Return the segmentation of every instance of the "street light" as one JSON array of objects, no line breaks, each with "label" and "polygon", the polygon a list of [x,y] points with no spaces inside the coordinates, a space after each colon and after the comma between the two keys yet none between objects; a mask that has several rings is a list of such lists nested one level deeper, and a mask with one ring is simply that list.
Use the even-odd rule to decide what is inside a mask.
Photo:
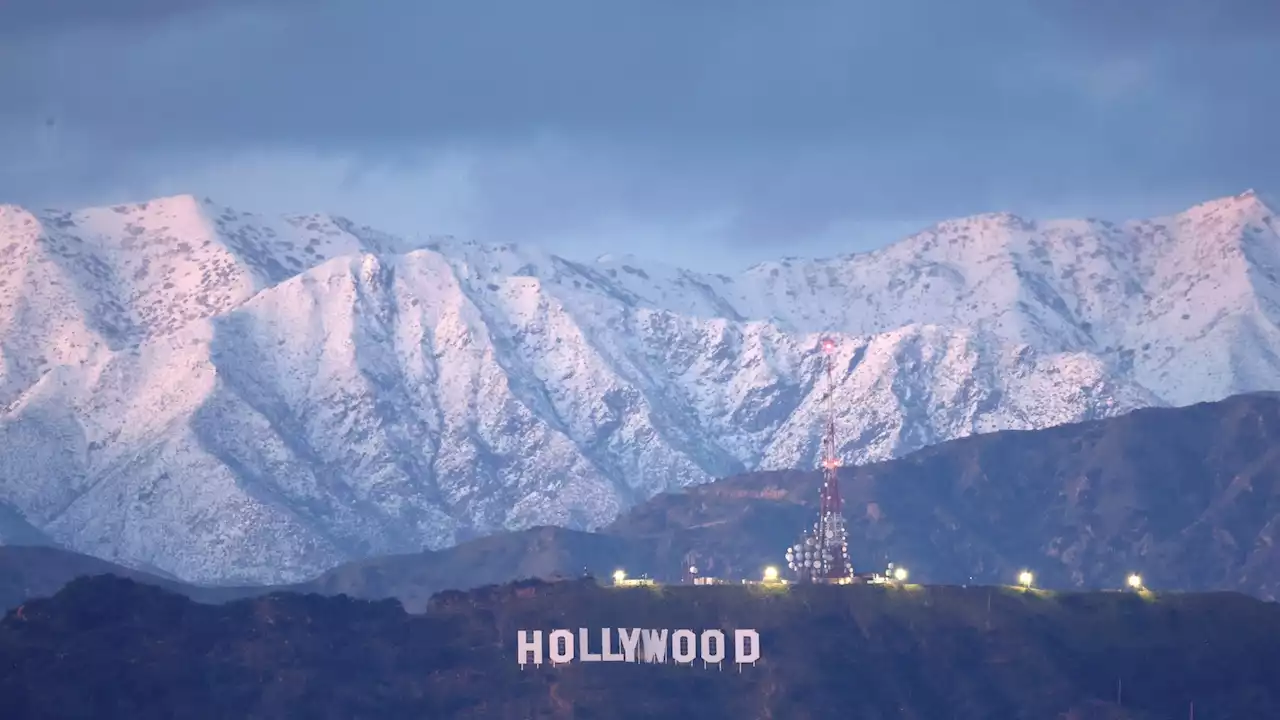
[{"label": "street light", "polygon": [[763,578],[764,582],[777,582],[779,575],[779,573],[776,567],[771,566],[764,569]]},{"label": "street light", "polygon": [[1020,585],[1021,585],[1025,588],[1030,588],[1034,581],[1034,576],[1029,570],[1023,570],[1019,575],[1018,580]]},{"label": "street light", "polygon": [[908,576],[908,571],[904,568],[899,566],[894,569],[893,574],[894,579],[899,582],[905,582]]},{"label": "street light", "polygon": [[1134,573],[1129,575],[1127,582],[1130,589],[1139,590],[1143,588],[1143,584],[1142,577],[1138,574]]},{"label": "street light", "polygon": [[624,570],[618,568],[613,574],[613,579],[616,584],[622,584],[626,578],[626,574]]}]

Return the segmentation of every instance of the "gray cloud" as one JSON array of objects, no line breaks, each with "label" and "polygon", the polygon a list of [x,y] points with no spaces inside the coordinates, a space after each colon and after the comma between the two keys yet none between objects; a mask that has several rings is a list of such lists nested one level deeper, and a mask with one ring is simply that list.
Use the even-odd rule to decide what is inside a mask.
[{"label": "gray cloud", "polygon": [[[602,227],[620,242],[700,228],[718,241],[764,245],[826,235],[835,227],[884,226],[992,209],[1102,214],[1147,212],[1251,186],[1280,187],[1280,135],[1266,130],[1280,105],[1280,86],[1270,74],[1280,65],[1280,6],[1270,0],[1129,0],[1125,3],[909,0],[886,3],[827,0],[781,3],[720,0],[611,3],[588,0],[430,2],[413,0],[249,3],[61,2],[21,0],[0,6],[0,144],[0,198],[65,203],[112,193],[182,190],[246,197],[269,207],[314,199],[378,224],[374,211],[407,226],[433,223],[514,239],[581,235]],[[422,192],[443,193],[449,201],[424,201]]]},{"label": "gray cloud", "polygon": [[1280,5],[1264,0],[1132,0],[1128,2],[1102,3],[1091,0],[1050,0],[1037,5],[1048,21],[1062,24],[1065,30],[1094,45],[1127,48],[1167,44],[1190,46],[1260,40],[1271,42],[1280,26]]},{"label": "gray cloud", "polygon": [[68,31],[79,31],[91,28],[111,27],[117,29],[145,26],[177,19],[187,19],[248,0],[113,0],[106,2],[99,0],[6,0],[0,7],[0,38],[46,36]]}]

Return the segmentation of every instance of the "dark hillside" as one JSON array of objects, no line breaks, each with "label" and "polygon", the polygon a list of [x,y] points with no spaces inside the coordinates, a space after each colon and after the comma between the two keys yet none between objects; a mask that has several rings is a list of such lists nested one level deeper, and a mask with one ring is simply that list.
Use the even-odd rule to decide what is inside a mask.
[{"label": "dark hillside", "polygon": [[[863,569],[880,569],[888,560],[905,564],[922,582],[1007,584],[1023,566],[1034,568],[1041,582],[1049,587],[1119,588],[1129,572],[1140,571],[1153,587],[1187,590],[1237,590],[1269,599],[1280,597],[1280,396],[1267,392],[1181,408],[1144,409],[1116,418],[1039,430],[978,435],[932,446],[898,460],[846,469],[841,473],[852,560]],[[780,563],[782,547],[817,510],[818,473],[786,471],[744,475],[654,498],[622,516],[602,532],[687,546],[705,556],[701,564],[727,575],[754,576],[764,562]]]},{"label": "dark hillside", "polygon": [[[422,615],[406,615],[396,603],[284,594],[206,606],[153,587],[107,576],[76,580],[51,599],[31,601],[0,624],[0,706],[20,718],[273,718],[735,718],[813,719],[826,718],[1004,719],[1185,717],[1193,701],[1198,719],[1280,717],[1280,606],[1239,595],[1042,594],[983,588],[803,587],[780,591],[744,586],[615,589],[588,581],[532,582],[440,594]],[[515,655],[516,630],[558,627],[751,628],[760,631],[762,658],[753,668],[608,663],[519,668]]]},{"label": "dark hillside", "polygon": [[[844,469],[842,474],[852,558],[857,568],[879,570],[890,560],[908,566],[919,581],[940,584],[998,584],[1012,582],[1022,567],[1035,569],[1038,585],[1084,589],[1120,588],[1129,572],[1140,571],[1151,587],[1197,591],[1236,590],[1272,600],[1280,596],[1280,395],[1254,393],[1190,407],[1142,410],[1117,418],[1034,431],[992,433],[939,444],[894,461]],[[617,567],[677,582],[690,559],[705,575],[756,578],[765,565],[783,565],[782,552],[815,517],[820,477],[816,472],[785,471],[742,475],[649,499],[595,534],[543,527],[484,538],[443,551],[350,563],[301,588],[327,593],[338,591],[366,598],[396,596],[415,609],[434,592],[526,577],[578,576],[584,567],[603,577]]]},{"label": "dark hillside", "polygon": [[[992,433],[936,445],[898,460],[844,470],[842,475],[854,567],[877,570],[891,560],[910,567],[913,579],[936,584],[997,584],[1011,582],[1022,567],[1033,568],[1039,585],[1061,588],[1118,588],[1129,572],[1140,571],[1151,588],[1199,591],[1236,590],[1267,599],[1280,598],[1280,396],[1257,393],[1184,408],[1142,410],[1121,417],[1036,431]],[[416,612],[436,592],[532,577],[578,577],[584,569],[603,577],[618,567],[668,581],[678,581],[690,559],[706,574],[732,578],[757,577],[764,565],[783,565],[782,551],[815,516],[819,477],[815,472],[786,471],[743,475],[649,499],[597,534],[546,527],[484,537],[445,550],[367,560],[344,565],[314,580],[285,589],[377,599],[395,596]],[[0,597],[8,608],[28,597],[49,595],[75,576],[98,572],[122,574],[175,589],[200,600],[222,600],[271,591],[263,588],[204,588],[179,585],[53,548],[0,548]]]},{"label": "dark hillside", "polygon": [[170,578],[125,567],[96,558],[52,547],[38,546],[0,546],[0,610],[9,610],[32,598],[47,597],[55,593],[75,578],[95,575],[108,574],[131,579],[186,595],[201,602],[221,602],[270,592],[269,588],[245,587],[210,587],[186,584]]}]

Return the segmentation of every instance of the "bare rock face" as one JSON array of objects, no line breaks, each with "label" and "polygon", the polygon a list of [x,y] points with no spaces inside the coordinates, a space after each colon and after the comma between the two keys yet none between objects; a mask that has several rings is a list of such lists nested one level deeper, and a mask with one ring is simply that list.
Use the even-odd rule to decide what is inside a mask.
[{"label": "bare rock face", "polygon": [[1031,429],[1117,415],[1139,407],[1186,404],[1280,386],[1278,222],[1253,193],[1201,205],[1174,217],[1120,225],[1089,221],[1032,222],[1005,214],[949,221],[876,253],[823,260],[767,263],[733,277],[693,273],[626,258],[579,263],[524,247],[479,245],[442,238],[416,245],[331,216],[264,218],[184,197],[69,213],[0,206],[0,506],[13,509],[4,526],[88,554],[201,582],[292,582],[344,561],[448,546],[475,535],[540,525],[595,529],[653,494],[749,471],[813,466],[825,389],[818,380],[820,335],[839,339],[837,401],[847,463],[889,459],[949,439],[1004,429]]}]

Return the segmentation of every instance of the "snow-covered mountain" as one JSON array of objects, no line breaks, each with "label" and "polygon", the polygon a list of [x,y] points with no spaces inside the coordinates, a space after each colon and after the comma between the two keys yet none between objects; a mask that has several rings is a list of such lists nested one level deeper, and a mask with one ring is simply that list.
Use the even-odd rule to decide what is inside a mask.
[{"label": "snow-covered mountain", "polygon": [[746,470],[813,465],[820,431],[819,337],[838,337],[840,427],[847,461],[884,460],[941,440],[998,429],[1043,427],[1160,404],[1185,404],[1250,390],[1280,389],[1280,220],[1254,193],[1203,204],[1173,217],[1123,224],[1092,221],[1033,222],[1002,213],[946,222],[878,252],[821,260],[786,260],[757,266],[735,277],[694,273],[623,257],[579,263],[525,247],[481,245],[444,238],[416,245],[331,216],[264,218],[185,196],[67,213],[0,206],[0,500],[30,528],[70,548],[125,563],[148,565],[194,581],[292,581],[348,559],[445,546],[474,534],[541,523],[593,528],[651,494]]}]

